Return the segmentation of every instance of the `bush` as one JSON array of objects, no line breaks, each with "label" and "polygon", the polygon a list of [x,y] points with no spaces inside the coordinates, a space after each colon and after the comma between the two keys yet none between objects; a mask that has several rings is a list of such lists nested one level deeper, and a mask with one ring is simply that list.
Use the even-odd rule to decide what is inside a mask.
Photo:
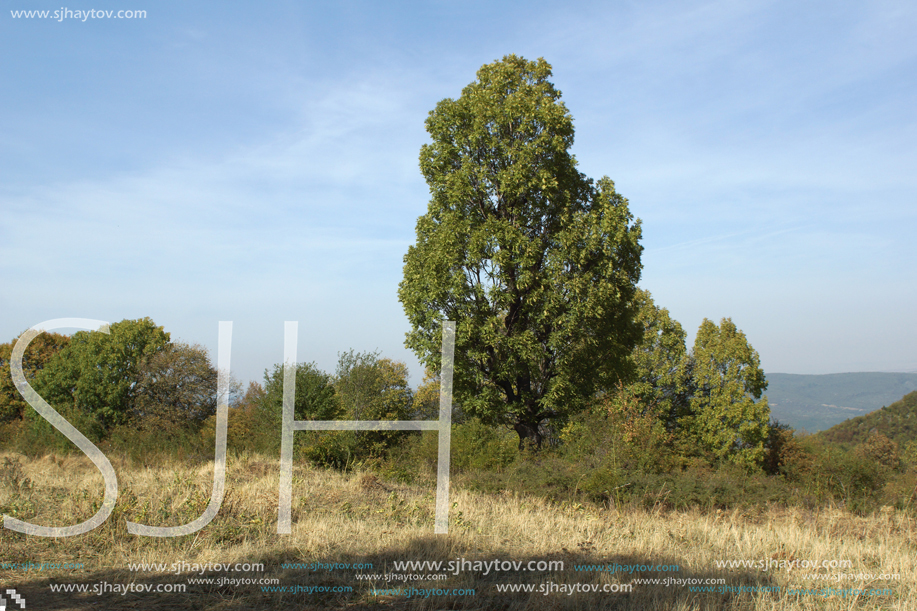
[{"label": "bush", "polygon": [[[485,479],[500,473],[515,461],[519,453],[518,438],[514,432],[504,428],[485,425],[475,418],[452,426],[450,474],[454,476],[469,473],[474,479],[479,475]],[[388,449],[383,460],[379,461],[377,468],[383,475],[410,482],[420,479],[435,479],[438,459],[438,436],[436,432],[410,433],[403,443]]]},{"label": "bush", "polygon": [[214,459],[214,445],[212,440],[201,435],[201,427],[199,423],[189,422],[156,428],[148,427],[140,428],[129,425],[122,425],[114,428],[101,446],[104,453],[115,452],[136,462],[147,463],[167,456],[182,461],[191,460],[199,463]]},{"label": "bush", "polygon": [[888,472],[901,470],[902,462],[899,451],[898,444],[881,433],[875,433],[868,438],[865,442],[857,447],[856,454],[865,460],[873,462],[882,470]]},{"label": "bush", "polygon": [[[48,421],[33,409],[29,409],[19,429],[19,437],[13,444],[17,450],[25,454],[35,456],[50,452],[65,454],[80,451],[78,447]],[[56,410],[62,417],[91,441],[97,444],[106,436],[107,432],[94,416],[80,411],[73,404],[62,406]]]},{"label": "bush", "polygon": [[453,426],[452,443],[452,467],[456,472],[479,471],[501,471],[513,462],[519,453],[518,446],[518,438],[515,433],[504,428],[485,425],[475,418],[465,423]]},{"label": "bush", "polygon": [[838,501],[852,511],[863,513],[875,508],[881,496],[881,491],[888,478],[888,470],[874,460],[865,456],[862,452],[848,450],[838,445],[811,436],[798,439],[798,445],[792,454],[788,456],[782,470],[786,481],[793,486],[802,502],[808,505],[814,505]]}]

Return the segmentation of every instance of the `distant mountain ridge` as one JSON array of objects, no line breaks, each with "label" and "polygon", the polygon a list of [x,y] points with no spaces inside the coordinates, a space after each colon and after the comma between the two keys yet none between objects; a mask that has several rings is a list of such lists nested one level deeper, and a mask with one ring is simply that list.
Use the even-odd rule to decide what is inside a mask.
[{"label": "distant mountain ridge", "polygon": [[826,430],[848,419],[866,415],[883,407],[891,405],[906,395],[917,390],[917,373],[858,372],[816,375],[807,375],[776,373],[766,374],[768,386],[766,393],[771,410],[771,417],[798,430],[804,430],[810,433]]}]

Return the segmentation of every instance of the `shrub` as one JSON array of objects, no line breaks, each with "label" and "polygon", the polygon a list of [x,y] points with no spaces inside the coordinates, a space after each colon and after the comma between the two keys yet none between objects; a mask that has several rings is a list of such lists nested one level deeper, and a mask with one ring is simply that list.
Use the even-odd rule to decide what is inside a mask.
[{"label": "shrub", "polygon": [[856,448],[856,454],[865,460],[874,462],[881,469],[888,472],[901,470],[902,462],[899,452],[898,444],[881,433],[876,433],[871,435],[865,442]]}]

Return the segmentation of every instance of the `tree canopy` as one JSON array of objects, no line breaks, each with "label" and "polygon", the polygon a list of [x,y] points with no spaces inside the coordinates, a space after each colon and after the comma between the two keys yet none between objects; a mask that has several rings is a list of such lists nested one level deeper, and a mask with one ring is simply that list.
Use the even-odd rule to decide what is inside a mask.
[{"label": "tree canopy", "polygon": [[[357,420],[408,420],[412,414],[414,398],[408,382],[408,370],[404,363],[381,357],[375,352],[360,353],[351,350],[340,354],[334,378],[334,385],[340,397],[346,418]],[[389,446],[404,437],[405,433],[396,431],[356,431],[354,437],[362,443],[382,447]]]},{"label": "tree canopy", "polygon": [[[173,427],[180,424],[199,423],[217,412],[218,371],[211,363],[206,350],[201,346],[171,341],[162,348],[143,358],[139,368],[132,416],[146,427]],[[234,387],[230,392],[239,392]]]},{"label": "tree canopy", "polygon": [[92,425],[94,430],[85,433],[98,437],[117,425],[126,423],[132,416],[141,391],[142,363],[164,350],[171,336],[149,318],[125,320],[110,325],[110,334],[82,331],[75,333],[71,338],[68,346],[56,354],[36,379],[35,390],[56,409],[73,412]]},{"label": "tree canopy", "polygon": [[631,371],[630,353],[642,334],[635,317],[634,295],[641,270],[640,226],[610,179],[591,180],[578,171],[571,151],[574,134],[572,118],[549,79],[552,69],[545,60],[530,61],[511,55],[481,68],[459,98],[441,100],[425,122],[432,141],[421,148],[420,167],[432,193],[427,212],[417,220],[417,240],[406,255],[399,296],[411,325],[406,342],[428,368],[439,369],[441,320],[457,320],[454,395],[465,413],[489,423],[513,426],[521,441],[542,442],[545,423],[579,410],[598,387],[610,387]]},{"label": "tree canopy", "polygon": [[[294,403],[294,416],[296,420],[331,420],[339,417],[342,411],[339,399],[336,395],[331,376],[323,372],[313,363],[296,363]],[[284,373],[282,364],[275,364],[272,371],[265,371],[262,401],[274,419],[279,423],[282,412],[283,386]]]},{"label": "tree canopy", "polygon": [[[14,339],[7,343],[0,345],[0,423],[7,422],[23,418],[29,406],[20,394],[16,388],[11,375],[10,362],[12,350],[17,340]],[[35,379],[53,357],[69,344],[70,338],[63,334],[44,332],[36,336],[29,344],[23,356],[22,366],[26,381],[33,385]]]},{"label": "tree canopy", "polygon": [[633,351],[635,374],[630,383],[612,392],[618,402],[636,399],[642,416],[649,415],[658,420],[686,455],[703,456],[715,461],[726,460],[746,466],[761,464],[770,430],[770,412],[766,397],[761,396],[767,385],[758,354],[751,346],[743,332],[727,317],[718,325],[705,318],[698,330],[692,351],[687,352],[683,328],[665,309],[655,305],[649,292],[641,289],[636,296],[639,309],[637,318],[644,328],[643,338]]},{"label": "tree canopy", "polygon": [[638,308],[637,320],[643,328],[643,337],[633,351],[632,356],[635,367],[635,375],[627,390],[644,404],[644,409],[658,413],[664,419],[667,429],[672,430],[679,418],[685,415],[691,391],[691,369],[685,342],[686,335],[680,323],[671,317],[669,311],[655,304],[650,293],[643,289],[639,289],[636,298]]},{"label": "tree canopy", "polygon": [[691,356],[692,362],[693,390],[690,402],[690,415],[683,419],[685,428],[693,434],[698,442],[718,458],[727,458],[739,464],[753,465],[760,463],[764,456],[764,442],[767,438],[770,412],[766,397],[761,396],[767,385],[758,354],[748,342],[743,332],[728,318],[724,318],[718,326],[705,318],[698,331]]}]

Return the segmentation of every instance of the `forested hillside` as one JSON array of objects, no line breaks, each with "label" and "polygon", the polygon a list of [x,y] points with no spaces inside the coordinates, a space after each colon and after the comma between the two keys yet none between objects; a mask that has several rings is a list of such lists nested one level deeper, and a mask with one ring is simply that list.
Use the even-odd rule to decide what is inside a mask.
[{"label": "forested hillside", "polygon": [[773,418],[796,429],[814,433],[825,430],[848,419],[864,415],[893,403],[909,392],[917,390],[917,373],[860,372],[819,375],[803,375],[780,373],[767,373],[768,386],[767,394]]},{"label": "forested hillside", "polygon": [[820,436],[829,441],[838,443],[857,444],[865,442],[870,435],[878,433],[887,437],[903,448],[910,442],[917,440],[917,391],[908,394],[899,400],[872,413],[845,421],[821,433]]}]

